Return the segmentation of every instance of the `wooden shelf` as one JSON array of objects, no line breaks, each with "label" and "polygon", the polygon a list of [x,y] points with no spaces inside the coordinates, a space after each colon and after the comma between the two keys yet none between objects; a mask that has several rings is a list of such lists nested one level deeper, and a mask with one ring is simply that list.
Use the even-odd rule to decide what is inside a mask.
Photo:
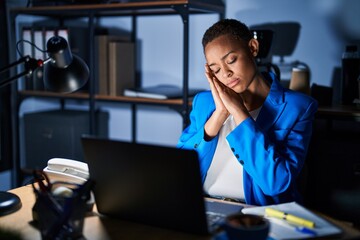
[{"label": "wooden shelf", "polygon": [[44,91],[26,90],[23,90],[18,92],[18,93],[22,98],[31,97],[47,97],[52,98],[71,99],[89,99],[89,94],[85,93],[68,93],[70,94],[57,93],[48,91]]},{"label": "wooden shelf", "polygon": [[[17,28],[19,27],[18,16],[22,15],[35,16],[57,19],[59,26],[66,26],[65,20],[78,21],[83,19],[88,20],[88,37],[90,46],[88,50],[89,56],[89,64],[92,69],[95,65],[94,42],[93,36],[94,36],[97,18],[123,16],[131,19],[131,39],[137,40],[137,16],[177,15],[182,18],[182,29],[180,29],[183,33],[182,43],[183,53],[183,65],[182,69],[183,89],[188,88],[189,76],[189,26],[191,14],[217,14],[222,19],[225,15],[225,5],[222,0],[158,0],[156,1],[121,3],[97,4],[73,4],[53,6],[16,7],[9,10],[10,27],[9,44],[9,49],[16,49],[15,43],[18,36]],[[95,88],[97,81],[94,75],[90,75],[89,82],[89,93],[81,92],[67,94],[44,91],[25,90],[19,91],[17,87],[12,88],[11,93],[17,105],[13,104],[12,109],[12,125],[18,126],[19,118],[18,107],[22,101],[28,98],[49,98],[56,99],[61,101],[61,107],[64,107],[66,100],[77,100],[86,102],[89,109],[89,134],[95,134],[97,125],[96,117],[97,103],[123,103],[131,105],[131,129],[132,141],[136,142],[137,134],[136,130],[137,122],[137,105],[153,105],[170,108],[178,112],[182,116],[184,128],[189,124],[189,115],[192,103],[192,99],[184,96],[180,99],[168,99],[164,100],[145,98],[140,98],[120,96],[107,96],[95,94]],[[14,127],[12,135],[13,150],[13,178],[18,186],[22,182],[20,169],[19,138],[19,127]],[[15,60],[15,51],[11,51],[11,56]]]},{"label": "wooden shelf", "polygon": [[[177,99],[167,99],[163,100],[161,99],[141,98],[136,97],[116,96],[111,96],[97,95],[95,96],[96,100],[111,101],[134,103],[153,104],[173,105],[181,105],[183,104],[183,100],[181,98]],[[191,101],[189,101],[189,105],[191,105]]]},{"label": "wooden shelf", "polygon": [[[144,104],[159,105],[168,105],[179,106],[183,105],[183,101],[181,98],[177,99],[169,99],[161,100],[163,99],[140,98],[135,97],[117,96],[95,95],[94,98],[98,101],[109,101],[116,102]],[[31,97],[55,98],[66,99],[81,99],[86,100],[90,99],[90,95],[87,93],[71,93],[67,94],[57,93],[47,91],[43,91],[23,90],[24,91],[19,91],[19,95],[24,98]],[[190,98],[189,102],[189,106],[191,106],[192,102]]]},{"label": "wooden shelf", "polygon": [[28,8],[24,7],[20,8],[15,8],[11,10],[13,13],[57,17],[78,17],[89,16],[89,14],[93,14],[96,16],[123,16],[127,15],[131,16],[136,15],[150,15],[173,14],[178,13],[176,8],[184,8],[188,9],[189,13],[218,13],[225,14],[225,6],[222,4],[214,4],[203,2],[187,0],[167,1],[160,1],[142,2],[118,3],[100,4],[65,5],[53,6],[37,6]]}]

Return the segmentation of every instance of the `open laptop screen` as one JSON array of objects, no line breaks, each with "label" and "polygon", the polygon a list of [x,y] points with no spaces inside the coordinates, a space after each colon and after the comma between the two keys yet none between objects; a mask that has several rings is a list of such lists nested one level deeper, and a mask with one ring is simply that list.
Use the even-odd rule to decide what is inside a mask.
[{"label": "open laptop screen", "polygon": [[152,145],[130,143],[121,141],[88,137],[83,137],[82,142],[85,158],[89,166],[90,178],[96,182],[94,193],[98,211],[103,214],[114,217],[143,223],[151,225],[194,233],[205,234],[209,232],[206,218],[202,186],[197,153],[195,151]]}]

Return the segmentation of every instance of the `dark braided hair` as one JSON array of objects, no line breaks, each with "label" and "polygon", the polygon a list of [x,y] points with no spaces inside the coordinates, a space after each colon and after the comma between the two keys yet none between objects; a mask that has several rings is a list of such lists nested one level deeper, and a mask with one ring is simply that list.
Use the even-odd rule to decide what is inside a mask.
[{"label": "dark braided hair", "polygon": [[232,35],[234,38],[240,40],[244,40],[245,42],[249,42],[253,37],[253,36],[251,32],[247,26],[243,23],[237,20],[233,19],[222,19],[214,24],[209,28],[206,31],[203,36],[202,41],[203,49],[205,49],[206,45],[217,37],[228,34]]}]

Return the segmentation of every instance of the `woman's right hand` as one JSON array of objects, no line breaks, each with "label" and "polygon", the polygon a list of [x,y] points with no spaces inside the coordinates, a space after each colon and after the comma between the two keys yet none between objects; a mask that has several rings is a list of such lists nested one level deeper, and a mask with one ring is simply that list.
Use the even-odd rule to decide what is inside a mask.
[{"label": "woman's right hand", "polygon": [[209,83],[211,92],[215,103],[216,108],[215,112],[216,110],[218,113],[226,115],[228,118],[229,114],[229,113],[222,101],[217,90],[215,86],[214,81],[216,81],[216,78],[213,73],[208,64],[205,64],[205,74]]},{"label": "woman's right hand", "polygon": [[210,140],[216,136],[219,132],[223,124],[230,114],[223,103],[215,86],[213,82],[217,80],[209,66],[206,63],[205,68],[205,73],[210,86],[210,88],[215,104],[216,109],[206,123],[204,127],[205,131],[205,140],[209,141]]}]

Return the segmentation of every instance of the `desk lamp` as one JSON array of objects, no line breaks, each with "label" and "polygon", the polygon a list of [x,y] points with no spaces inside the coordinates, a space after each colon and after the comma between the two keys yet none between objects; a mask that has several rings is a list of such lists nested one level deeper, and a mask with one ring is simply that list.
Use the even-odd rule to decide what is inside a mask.
[{"label": "desk lamp", "polygon": [[[69,93],[76,91],[85,85],[89,77],[89,68],[83,60],[77,56],[72,54],[68,43],[63,37],[55,36],[48,40],[47,45],[47,51],[49,58],[45,60],[38,59],[34,59],[28,56],[25,56],[10,65],[0,69],[0,73],[20,64],[24,64],[24,71],[8,79],[2,80],[0,82],[0,88],[10,83],[14,80],[25,75],[31,75],[38,67],[44,67],[44,84],[47,89],[54,92]],[[8,192],[0,191],[0,216],[12,213],[21,208],[21,201],[19,197],[14,194]]]}]

